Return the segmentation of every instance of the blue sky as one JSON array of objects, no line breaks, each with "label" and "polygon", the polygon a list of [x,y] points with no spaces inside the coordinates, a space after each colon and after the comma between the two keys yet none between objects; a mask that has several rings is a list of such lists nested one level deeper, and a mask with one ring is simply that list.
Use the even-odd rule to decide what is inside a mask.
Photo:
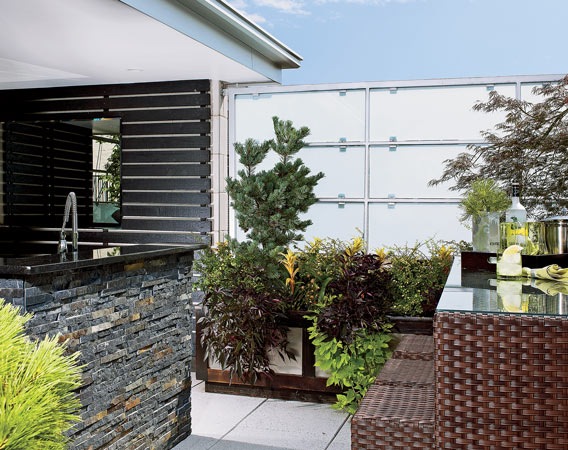
[{"label": "blue sky", "polygon": [[566,35],[568,15],[568,0],[228,0],[280,40],[303,56],[304,61],[300,69],[284,71],[283,84],[371,81],[506,75],[568,73],[568,47]]}]

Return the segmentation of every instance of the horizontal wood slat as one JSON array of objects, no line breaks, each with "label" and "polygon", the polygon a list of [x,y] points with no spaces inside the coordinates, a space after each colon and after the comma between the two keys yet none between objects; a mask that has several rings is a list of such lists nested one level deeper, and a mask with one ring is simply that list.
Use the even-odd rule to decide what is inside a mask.
[{"label": "horizontal wood slat", "polygon": [[154,151],[123,151],[122,156],[122,163],[141,163],[164,162],[210,162],[210,152],[206,150],[184,150],[178,151],[156,150]]},{"label": "horizontal wood slat", "polygon": [[141,165],[123,165],[122,170],[122,175],[125,176],[206,176],[210,175],[210,164],[153,164]]},{"label": "horizontal wood slat", "polygon": [[[63,203],[69,191],[74,190],[81,200],[90,200],[87,213],[80,226],[89,226],[92,203],[92,174],[86,176],[84,170],[92,168],[92,153],[87,158],[85,147],[88,142],[92,152],[92,130],[56,121],[70,119],[89,120],[101,118],[117,118],[121,119],[122,163],[122,228],[141,231],[126,235],[109,233],[104,236],[123,243],[166,243],[174,245],[210,240],[204,234],[211,230],[210,214],[210,158],[210,84],[207,80],[86,86],[0,91],[0,121],[4,121],[5,154],[4,163],[11,166],[4,175],[6,198],[10,200],[10,207],[20,206],[28,211],[37,206],[56,208],[53,225],[58,226]],[[12,223],[28,224],[33,217],[41,227],[54,219],[50,216],[14,215],[16,210],[12,209]],[[82,232],[80,240],[92,240],[98,235]],[[47,188],[50,192],[48,198],[44,195]],[[49,165],[49,177],[44,175]]]},{"label": "horizontal wood slat", "polygon": [[[45,224],[52,220],[51,216],[57,215],[61,222],[67,193],[73,190],[80,190],[82,194],[90,193],[92,186],[92,142],[89,129],[70,124],[50,122],[32,123],[9,123],[3,125],[5,144],[3,158],[4,202],[4,223],[9,224],[19,224],[23,215],[28,223],[38,223]],[[77,210],[84,223],[88,224],[92,223],[92,195],[77,195]],[[52,154],[56,152],[60,155],[72,155],[70,159],[55,159]],[[23,150],[22,154],[13,150]],[[61,150],[54,150],[55,146]]]},{"label": "horizontal wood slat", "polygon": [[122,228],[126,230],[135,230],[172,231],[195,232],[200,232],[205,233],[211,231],[211,221],[189,220],[155,220],[133,219],[123,218],[122,223]]},{"label": "horizontal wood slat", "polygon": [[[84,151],[85,140],[81,143],[51,139],[40,134],[34,135],[29,135],[10,133],[6,133],[2,139],[9,143],[14,142],[14,143],[32,145],[39,147],[46,147],[56,149],[69,150],[81,153]],[[88,140],[90,144],[90,136]]]},{"label": "horizontal wood slat", "polygon": [[47,147],[33,146],[19,143],[5,142],[3,147],[7,153],[44,156],[44,155],[58,159],[62,159],[76,161],[85,161],[84,153],[66,149],[51,149]]},{"label": "horizontal wood slat", "polygon": [[122,141],[122,149],[149,149],[172,148],[204,148],[210,145],[210,136],[194,136],[172,137],[135,137],[123,136]]},{"label": "horizontal wood slat", "polygon": [[154,95],[134,97],[106,97],[56,100],[28,101],[18,103],[13,107],[17,111],[38,113],[42,112],[63,111],[102,110],[117,110],[129,108],[145,108],[168,107],[195,106],[209,105],[210,101],[210,94],[204,94],[196,93],[194,94],[164,95]]},{"label": "horizontal wood slat", "polygon": [[208,236],[204,236],[199,234],[185,233],[157,233],[139,232],[141,233],[131,232],[112,231],[104,232],[93,232],[83,231],[80,235],[82,239],[92,242],[114,243],[143,244],[161,243],[182,244],[189,244],[206,242],[209,240]]},{"label": "horizontal wood slat", "polygon": [[170,123],[134,124],[128,123],[122,125],[122,136],[143,135],[181,134],[195,134],[210,133],[210,122],[177,122],[175,123]]},{"label": "horizontal wood slat", "polygon": [[[11,205],[10,210],[11,214],[22,214],[38,216],[40,218],[38,223],[44,223],[44,218],[49,216],[43,214],[44,209],[42,205]],[[55,223],[61,226],[63,219],[64,205],[56,205],[53,212],[52,217],[57,218]],[[92,215],[92,209],[83,207],[78,207],[78,216],[81,217],[82,216],[87,217]]]},{"label": "horizontal wood slat", "polygon": [[137,110],[117,111],[112,114],[119,114],[123,121],[128,122],[149,121],[186,120],[206,120],[210,119],[211,112],[209,107],[202,107],[200,108],[174,108],[166,109],[144,110]]},{"label": "horizontal wood slat", "polygon": [[[58,177],[65,179],[78,179],[85,180],[85,177],[90,175],[86,172],[91,168],[88,166],[78,167],[74,170],[58,168],[56,164],[50,164],[50,175],[57,178]],[[15,163],[9,163],[9,172],[23,174],[38,175],[44,177],[47,171],[45,166],[39,166]]]},{"label": "horizontal wood slat", "polygon": [[[65,204],[69,190],[67,189],[65,195],[43,195],[48,193],[46,192],[43,194],[20,194],[6,193],[4,196],[4,203],[28,205],[32,204],[34,205],[48,203],[52,205],[61,205],[62,209]],[[91,196],[83,195],[77,195],[77,191],[74,190],[79,203],[86,205],[86,200]],[[81,193],[84,194],[86,190]]]},{"label": "horizontal wood slat", "polygon": [[4,140],[10,140],[15,136],[14,140],[21,142],[21,136],[26,135],[47,137],[51,139],[78,143],[83,144],[88,136],[85,132],[84,128],[75,126],[70,124],[61,123],[53,124],[46,123],[22,122],[7,122],[4,127],[5,133],[3,137]]},{"label": "horizontal wood slat", "polygon": [[[12,185],[19,184],[24,186],[29,185],[44,186],[49,186],[52,190],[56,188],[68,188],[87,189],[87,184],[85,180],[75,179],[51,178],[38,175],[4,173],[4,181],[6,185]],[[5,189],[13,189],[8,187]]]},{"label": "horizontal wood slat", "polygon": [[122,84],[111,84],[63,87],[47,88],[23,89],[0,91],[0,100],[13,100],[20,101],[28,99],[47,98],[67,98],[112,95],[136,95],[152,93],[201,92],[209,92],[209,80],[180,80],[178,81],[171,81],[149,82]]},{"label": "horizontal wood slat", "polygon": [[211,188],[211,180],[208,178],[155,178],[151,180],[138,178],[122,178],[122,192],[123,196],[127,193],[124,191],[149,191],[172,190],[201,191],[205,191]]},{"label": "horizontal wood slat", "polygon": [[4,160],[8,162],[17,163],[22,163],[43,166],[46,162],[50,162],[54,167],[72,169],[85,171],[91,169],[92,163],[85,161],[78,161],[59,159],[49,159],[45,156],[30,155],[18,153],[5,152],[4,156]]},{"label": "horizontal wood slat", "polygon": [[[36,185],[14,184],[10,184],[6,186],[6,194],[11,194],[44,195],[46,191],[45,185]],[[73,190],[78,197],[92,197],[92,189],[84,187],[82,188],[76,188]],[[69,188],[65,187],[52,187],[51,191],[54,196],[66,196],[69,192]]]},{"label": "horizontal wood slat", "polygon": [[[204,234],[187,232],[179,233],[170,232],[150,233],[147,231],[127,231],[117,230],[113,231],[107,230],[95,230],[83,229],[81,221],[79,219],[79,247],[81,248],[82,243],[125,244],[167,244],[184,245],[196,243],[210,243],[210,237]],[[7,238],[11,241],[23,241],[27,242],[38,241],[51,241],[55,243],[59,240],[59,231],[53,230],[44,230],[36,228],[30,229],[23,226],[17,228],[7,229],[2,234],[2,239]],[[61,228],[61,218],[52,217],[47,219],[52,221],[52,224],[46,226],[57,228]],[[21,225],[29,225],[29,221],[27,224],[24,219]]]},{"label": "horizontal wood slat", "polygon": [[152,203],[170,203],[190,205],[206,205],[210,203],[210,193],[195,193],[191,192],[187,193],[183,192],[123,192],[122,199],[123,203],[141,203],[145,204]]},{"label": "horizontal wood slat", "polygon": [[186,206],[156,205],[137,205],[123,204],[122,209],[122,216],[140,216],[165,217],[208,218],[211,216],[211,211],[210,207]]},{"label": "horizontal wood slat", "polygon": [[0,107],[0,120],[6,121],[11,120],[31,121],[40,120],[48,121],[67,120],[89,120],[101,118],[116,118],[120,119],[124,122],[138,122],[180,120],[208,120],[210,117],[210,107],[183,107],[181,108],[166,108],[162,109],[138,110],[108,111],[101,110],[95,111],[69,111],[61,112],[37,113],[21,111],[3,111]]}]

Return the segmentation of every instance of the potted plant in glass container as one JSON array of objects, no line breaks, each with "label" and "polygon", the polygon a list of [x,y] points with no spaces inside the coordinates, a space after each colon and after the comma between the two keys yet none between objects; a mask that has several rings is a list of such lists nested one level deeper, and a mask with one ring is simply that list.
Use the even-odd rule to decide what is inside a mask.
[{"label": "potted plant in glass container", "polygon": [[510,200],[505,192],[494,180],[488,179],[479,179],[472,182],[469,189],[466,192],[460,204],[460,209],[464,212],[459,220],[469,228],[469,222],[471,219],[472,238],[473,250],[480,252],[495,252],[499,247],[499,221],[502,214],[510,205]]}]

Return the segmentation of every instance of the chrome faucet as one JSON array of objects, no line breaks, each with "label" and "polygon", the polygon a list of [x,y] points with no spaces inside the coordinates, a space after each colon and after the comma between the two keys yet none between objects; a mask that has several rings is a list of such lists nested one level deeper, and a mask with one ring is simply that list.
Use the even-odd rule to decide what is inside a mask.
[{"label": "chrome faucet", "polygon": [[67,223],[69,219],[70,210],[72,210],[72,249],[73,253],[78,252],[78,228],[77,207],[77,203],[76,196],[74,192],[70,192],[67,197],[65,207],[64,214],[63,223],[60,234],[60,239],[58,249],[58,253],[61,254],[67,253],[67,248],[66,233],[65,228]]}]

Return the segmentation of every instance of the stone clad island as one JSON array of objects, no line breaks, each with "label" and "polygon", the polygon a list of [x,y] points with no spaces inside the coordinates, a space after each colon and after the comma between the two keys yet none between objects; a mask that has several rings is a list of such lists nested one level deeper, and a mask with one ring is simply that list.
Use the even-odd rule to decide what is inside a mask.
[{"label": "stone clad island", "polygon": [[0,297],[34,315],[27,325],[28,335],[40,339],[47,335],[60,335],[59,340],[67,342],[68,353],[80,352],[79,362],[82,366],[82,385],[77,393],[82,404],[81,415],[82,421],[75,426],[69,436],[74,439],[71,449],[106,448],[170,448],[190,434],[190,372],[192,327],[191,282],[194,251],[205,247],[202,243],[187,247],[171,247],[133,246],[81,251],[77,254],[15,258],[0,258]]}]

